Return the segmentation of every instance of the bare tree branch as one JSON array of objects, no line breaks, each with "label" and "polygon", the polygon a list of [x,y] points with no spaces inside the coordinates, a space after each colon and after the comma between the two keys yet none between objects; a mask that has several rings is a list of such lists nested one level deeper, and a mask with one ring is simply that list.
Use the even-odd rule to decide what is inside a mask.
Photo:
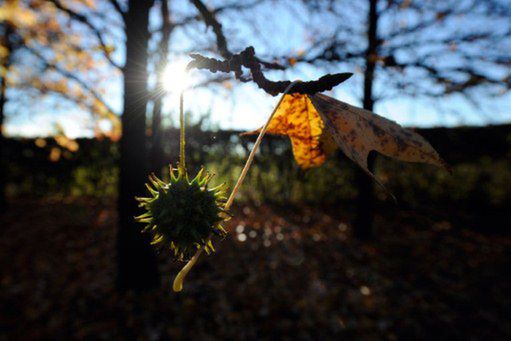
[{"label": "bare tree branch", "polygon": [[58,0],[47,0],[55,5],[58,9],[67,14],[71,18],[83,24],[89,28],[94,34],[96,36],[106,58],[110,64],[116,68],[121,70],[123,66],[121,66],[114,61],[111,56],[108,48],[105,42],[102,34],[99,29],[90,22],[87,17],[81,14],[76,12],[71,9],[66,7]]},{"label": "bare tree branch", "polygon": [[[236,1],[231,3],[216,7],[215,9],[211,10],[211,13],[216,16],[217,15],[229,11],[241,11],[250,9],[262,3],[265,0],[256,0],[249,3],[241,3]],[[171,24],[173,29],[179,27],[181,27],[203,20],[202,14],[198,13],[200,14],[185,16],[178,20],[174,20]],[[151,30],[151,34],[157,33],[162,31],[163,27],[159,27],[159,28]]]},{"label": "bare tree branch", "polygon": [[[219,71],[227,73],[234,72],[237,79],[243,82],[253,81],[262,89],[269,94],[273,96],[284,92],[287,87],[293,82],[289,81],[271,81],[266,78],[261,70],[261,62],[255,57],[255,51],[253,47],[249,47],[238,54],[231,55],[230,59],[222,61],[213,58],[209,58],[196,54],[190,55],[193,59],[188,65],[188,69],[194,68],[201,69],[206,69],[214,73]],[[329,74],[322,77],[315,81],[303,82],[297,83],[289,93],[312,94],[329,90],[351,77],[353,73],[340,73],[336,74]],[[252,79],[244,77],[242,67],[248,68],[252,76]]]},{"label": "bare tree branch", "polygon": [[[201,0],[191,0],[201,15],[207,27],[211,26],[216,37],[217,47],[222,57],[229,59],[233,54],[228,47],[226,38],[223,32],[221,23],[217,20],[215,15],[215,11],[210,11],[206,6]],[[261,60],[254,55],[255,60],[261,65],[268,69],[283,70],[286,68],[276,63],[269,62]]]},{"label": "bare tree branch", "polygon": [[118,13],[123,19],[124,22],[126,19],[126,14],[124,10],[122,8],[121,4],[116,0],[108,0],[109,2],[112,6]]},{"label": "bare tree branch", "polygon": [[106,109],[112,113],[116,113],[104,100],[96,91],[85,82],[74,74],[63,69],[57,65],[47,60],[41,53],[34,49],[26,45],[23,47],[39,59],[40,59],[46,68],[54,70],[66,78],[70,79],[76,82],[94,98],[98,101],[102,103]]},{"label": "bare tree branch", "polygon": [[211,26],[216,37],[216,42],[218,49],[220,53],[224,58],[229,59],[233,54],[229,51],[227,42],[223,32],[222,26],[219,21],[216,20],[215,16],[206,6],[201,0],[191,0],[191,1],[200,13],[207,27]]}]

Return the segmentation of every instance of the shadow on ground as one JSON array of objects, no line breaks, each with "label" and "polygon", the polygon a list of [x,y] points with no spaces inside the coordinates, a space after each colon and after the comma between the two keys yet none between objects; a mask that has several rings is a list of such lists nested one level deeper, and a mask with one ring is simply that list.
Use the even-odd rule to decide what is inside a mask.
[{"label": "shadow on ground", "polygon": [[399,339],[440,337],[454,339],[511,338],[511,290],[511,234],[487,235],[458,227],[449,220],[435,220],[416,213],[402,212],[398,215],[377,216],[378,242],[361,243],[352,239],[349,227],[339,213],[330,213],[309,207],[287,208],[244,206],[237,208],[232,224],[232,234],[217,247],[217,254],[203,259],[189,277],[183,293],[170,293],[170,277],[178,271],[180,265],[169,261],[161,254],[162,285],[159,290],[142,294],[118,293],[114,290],[115,270],[115,216],[113,208],[85,201],[18,202],[1,220],[0,257],[1,276],[0,291],[2,335],[10,339],[61,338],[128,338],[155,339],[169,337],[176,339],[321,339],[343,337]]}]

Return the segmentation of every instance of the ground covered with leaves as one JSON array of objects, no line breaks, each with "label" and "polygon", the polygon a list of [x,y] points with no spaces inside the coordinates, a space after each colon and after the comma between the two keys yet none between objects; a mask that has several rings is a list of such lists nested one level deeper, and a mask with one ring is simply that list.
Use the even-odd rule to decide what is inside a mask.
[{"label": "ground covered with leaves", "polygon": [[176,294],[170,291],[170,276],[177,274],[180,264],[168,261],[161,255],[162,284],[159,290],[141,294],[115,292],[115,209],[84,201],[46,201],[17,202],[1,219],[0,258],[0,327],[2,339],[73,338],[206,339],[329,339],[341,337],[400,339],[441,337],[451,339],[511,339],[511,275],[511,227],[492,234],[466,228],[450,220],[416,212],[400,212],[377,215],[377,241],[364,243],[354,240],[347,219],[341,211],[308,207],[240,206],[235,209],[231,235],[217,247],[217,254],[202,259],[190,275],[182,293]]}]

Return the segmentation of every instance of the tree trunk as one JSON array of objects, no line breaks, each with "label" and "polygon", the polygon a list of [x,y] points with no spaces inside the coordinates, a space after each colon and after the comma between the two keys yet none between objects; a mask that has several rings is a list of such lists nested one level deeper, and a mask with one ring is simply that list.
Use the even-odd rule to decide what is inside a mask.
[{"label": "tree trunk", "polygon": [[148,25],[150,8],[153,1],[130,0],[125,22],[126,44],[126,63],[124,69],[124,111],[122,117],[122,136],[120,144],[119,210],[118,251],[118,287],[122,290],[145,290],[159,286],[159,277],[157,269],[156,257],[147,237],[141,234],[141,225],[134,222],[134,216],[139,215],[140,211],[134,197],[144,194],[144,184],[147,179],[146,154],[146,108],[148,100],[147,81],[148,44],[149,36]]},{"label": "tree trunk", "polygon": [[[358,194],[356,206],[357,208],[354,226],[354,233],[357,238],[366,240],[372,238],[372,229],[375,206],[375,198],[372,178],[368,177],[366,173],[357,168],[355,179],[358,189]],[[368,45],[365,58],[366,64],[364,75],[364,90],[363,107],[368,110],[373,111],[374,101],[373,94],[374,72],[375,72],[378,44],[377,28],[378,22],[377,4],[378,0],[369,0],[368,25],[368,32],[367,37],[368,41]],[[368,158],[368,167],[370,171],[374,171],[375,154],[371,153]]]},{"label": "tree trunk", "polygon": [[162,101],[164,89],[162,85],[163,81],[165,66],[166,68],[169,49],[169,41],[172,28],[170,20],[170,15],[169,11],[168,0],[161,0],[161,16],[163,21],[162,30],[162,35],[159,52],[157,67],[157,83],[155,91],[152,123],[151,156],[151,170],[159,174],[163,165],[163,153],[161,124],[162,118]]},{"label": "tree trunk", "polygon": [[11,50],[10,37],[11,27],[7,24],[5,24],[2,39],[2,44],[7,50],[7,56],[1,61],[1,65],[5,72],[1,77],[0,82],[0,213],[7,211],[6,185],[7,171],[5,156],[5,139],[3,131],[4,125],[4,119],[5,105],[7,101],[6,93],[7,89],[7,70],[9,69]]},{"label": "tree trunk", "polygon": [[155,98],[153,110],[152,124],[151,133],[151,150],[150,157],[151,171],[160,176],[163,160],[162,131],[161,133],[162,110],[162,99],[160,94],[157,94]]},{"label": "tree trunk", "polygon": [[0,213],[4,213],[7,209],[6,188],[6,173],[7,167],[5,166],[6,160],[4,149],[5,149],[4,135],[3,131],[4,117],[4,111],[6,100],[6,81],[5,75],[1,77],[0,86]]}]

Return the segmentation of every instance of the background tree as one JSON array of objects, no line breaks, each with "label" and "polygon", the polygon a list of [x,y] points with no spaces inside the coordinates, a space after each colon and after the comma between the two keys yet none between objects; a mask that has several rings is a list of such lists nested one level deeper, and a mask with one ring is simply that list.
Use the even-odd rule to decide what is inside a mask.
[{"label": "background tree", "polygon": [[6,97],[7,81],[6,77],[10,64],[10,58],[12,50],[12,45],[10,41],[12,29],[8,23],[4,23],[1,27],[2,33],[2,39],[0,45],[1,50],[0,55],[0,61],[1,59],[0,68],[1,72],[0,77],[1,77],[0,82],[0,212],[5,211],[7,207],[6,190],[6,166],[4,165],[4,161],[2,157],[3,153],[4,139],[3,129],[4,117],[4,110],[7,99]]},{"label": "background tree", "polygon": [[173,28],[169,11],[169,4],[167,0],[159,0],[162,25],[161,26],[161,37],[159,45],[155,54],[155,63],[156,83],[152,98],[153,98],[152,124],[151,129],[151,168],[154,172],[162,168],[163,164],[162,135],[162,120],[163,98],[165,93],[164,84],[165,70],[169,56],[169,47],[171,35]]},{"label": "background tree", "polygon": [[[304,53],[293,58],[293,62],[310,63],[330,68],[336,65],[343,65],[349,70],[362,70],[362,91],[358,93],[365,109],[371,110],[381,101],[398,98],[419,101],[440,99],[465,101],[476,105],[479,99],[500,96],[509,90],[511,57],[508,51],[511,47],[511,9],[506,1],[493,0],[487,1],[468,0],[458,1],[397,1],[368,0],[364,2],[356,2],[321,0],[303,0],[308,9],[320,16],[330,16],[331,27],[321,30],[312,29],[316,34],[311,45],[303,48]],[[357,177],[359,192],[357,204],[357,217],[355,223],[355,233],[359,238],[366,239],[371,237],[375,201],[372,180],[359,171]]]},{"label": "background tree", "polygon": [[[8,54],[10,68],[4,73],[10,76],[8,85],[14,96],[25,96],[24,102],[26,106],[26,94],[32,95],[38,105],[43,102],[42,97],[49,94],[60,97],[99,117],[108,119],[113,127],[108,136],[117,139],[120,134],[119,120],[110,105],[103,97],[105,81],[119,70],[124,77],[124,138],[121,144],[119,213],[119,287],[139,289],[153,287],[159,283],[153,251],[140,235],[132,220],[136,213],[133,197],[142,190],[147,173],[145,154],[145,106],[148,100],[146,83],[147,57],[147,45],[149,37],[148,26],[150,2],[135,1],[132,9],[125,12],[122,5],[115,1],[83,1],[63,2],[59,0],[27,0],[23,1],[11,1],[4,9],[4,18],[25,18],[25,21],[5,19],[5,23],[13,27],[9,42],[17,46],[16,53]],[[123,67],[113,56],[114,44],[119,44],[118,31],[124,27],[126,38],[126,62]],[[119,15],[105,15],[104,13],[118,13]],[[23,67],[25,72],[15,72]],[[3,101],[6,93],[4,85]],[[5,85],[5,76],[1,79]]]},{"label": "background tree", "polygon": [[124,17],[126,41],[126,63],[123,69],[124,78],[123,93],[124,110],[122,116],[122,133],[120,149],[119,208],[118,257],[119,266],[118,281],[120,288],[127,289],[145,289],[154,287],[159,284],[159,280],[154,253],[148,241],[145,236],[141,236],[139,227],[132,218],[138,214],[138,207],[133,197],[142,194],[148,171],[146,153],[147,144],[146,133],[146,108],[148,101],[147,76],[149,32],[149,12],[153,1],[143,1],[131,0],[128,5],[128,9]]},{"label": "background tree", "polygon": [[[103,118],[110,121],[113,127],[110,137],[119,135],[118,120],[110,106],[102,97],[104,81],[111,73],[101,63],[101,56],[107,56],[106,47],[103,43],[88,38],[87,32],[73,24],[73,12],[55,1],[31,0],[20,1],[10,0],[0,6],[0,28],[2,35],[0,47],[2,64],[0,106],[0,119],[3,123],[5,115],[8,113],[7,102],[10,109],[10,115],[15,115],[19,108],[23,108],[25,113],[44,111],[49,95],[61,98],[59,111],[71,106],[92,114],[93,122]],[[74,4],[90,11],[95,3],[78,1]],[[0,180],[1,203],[5,208],[5,182]],[[1,172],[3,178],[8,171],[5,169]],[[38,110],[26,110],[33,105]],[[61,142],[70,141],[61,138]],[[0,151],[3,144],[0,139]]]}]

